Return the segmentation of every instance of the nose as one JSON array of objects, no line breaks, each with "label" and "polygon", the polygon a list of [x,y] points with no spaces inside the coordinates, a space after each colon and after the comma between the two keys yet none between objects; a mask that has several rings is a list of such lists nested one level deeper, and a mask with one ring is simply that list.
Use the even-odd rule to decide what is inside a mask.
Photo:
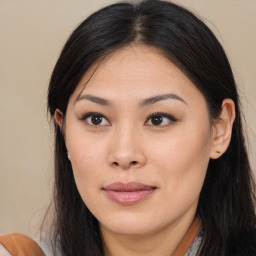
[{"label": "nose", "polygon": [[109,158],[110,165],[113,167],[122,169],[123,170],[127,170],[133,168],[139,168],[145,165],[146,159],[145,153],[143,149],[143,143],[142,139],[139,135],[138,130],[136,133],[136,128],[128,127],[127,126],[122,128],[121,127],[114,132],[111,139],[111,150]]}]

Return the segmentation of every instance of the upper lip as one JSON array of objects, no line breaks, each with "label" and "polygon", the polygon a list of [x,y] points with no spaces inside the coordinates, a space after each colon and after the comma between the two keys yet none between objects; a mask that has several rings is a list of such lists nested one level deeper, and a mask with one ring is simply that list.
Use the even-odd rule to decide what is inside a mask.
[{"label": "upper lip", "polygon": [[149,185],[137,182],[130,182],[126,183],[120,182],[117,182],[110,184],[105,187],[104,186],[104,190],[114,191],[127,192],[137,191],[144,190],[149,190],[154,189],[157,187],[155,186]]}]

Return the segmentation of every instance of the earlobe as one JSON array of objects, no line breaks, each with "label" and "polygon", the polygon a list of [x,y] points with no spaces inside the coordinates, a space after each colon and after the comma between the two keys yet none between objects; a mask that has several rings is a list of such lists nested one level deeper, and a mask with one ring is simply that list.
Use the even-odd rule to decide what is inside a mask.
[{"label": "earlobe", "polygon": [[62,111],[61,111],[58,109],[56,109],[54,114],[54,118],[56,122],[59,126],[61,128],[62,128],[63,122],[63,115]]},{"label": "earlobe", "polygon": [[227,149],[230,143],[231,139],[233,124],[233,123],[235,119],[235,105],[232,99],[225,99],[222,103],[222,109],[221,113],[219,117],[213,121],[212,143],[211,153],[210,156],[212,159],[216,159],[220,157]]}]

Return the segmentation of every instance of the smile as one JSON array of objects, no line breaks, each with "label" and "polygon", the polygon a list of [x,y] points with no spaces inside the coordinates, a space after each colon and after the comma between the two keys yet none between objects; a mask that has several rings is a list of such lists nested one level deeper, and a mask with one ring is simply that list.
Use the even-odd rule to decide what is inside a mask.
[{"label": "smile", "polygon": [[132,182],[126,183],[116,182],[118,183],[113,183],[107,186],[103,189],[106,193],[107,196],[112,200],[119,204],[124,205],[131,205],[137,203],[141,201],[153,193],[156,189],[156,187],[136,182]]}]

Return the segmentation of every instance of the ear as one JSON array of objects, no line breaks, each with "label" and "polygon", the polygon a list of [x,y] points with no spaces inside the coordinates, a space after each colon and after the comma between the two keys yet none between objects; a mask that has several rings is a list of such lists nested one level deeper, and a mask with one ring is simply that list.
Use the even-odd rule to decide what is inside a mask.
[{"label": "ear", "polygon": [[222,110],[220,116],[216,119],[213,122],[212,129],[213,127],[212,134],[212,146],[210,156],[210,158],[215,159],[219,158],[227,149],[230,143],[231,139],[233,123],[235,119],[235,105],[232,99],[225,99],[222,103]]},{"label": "ear", "polygon": [[56,109],[54,114],[54,118],[57,124],[58,124],[61,129],[63,125],[63,115],[62,111],[61,111],[58,109]]},{"label": "ear", "polygon": [[[58,109],[56,109],[54,115],[55,122],[57,123],[60,128],[62,134],[64,139],[66,145],[66,138],[63,125],[64,125],[64,119],[63,112]],[[67,151],[67,155],[68,159],[70,159],[70,155],[68,151],[68,148]],[[67,146],[66,147],[67,149]]]}]

